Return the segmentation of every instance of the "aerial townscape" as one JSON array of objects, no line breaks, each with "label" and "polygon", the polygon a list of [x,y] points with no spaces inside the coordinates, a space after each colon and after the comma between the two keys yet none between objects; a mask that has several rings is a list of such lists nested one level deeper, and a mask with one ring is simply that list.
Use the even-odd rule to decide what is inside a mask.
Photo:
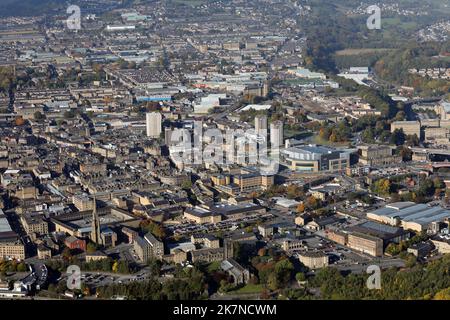
[{"label": "aerial townscape", "polygon": [[[378,3],[367,0],[91,0],[5,0],[0,2],[0,299],[31,300],[397,300],[450,300],[450,2],[441,0],[388,0]],[[373,6],[381,9],[380,28],[369,27]],[[379,271],[379,281],[371,282],[372,270]]]}]

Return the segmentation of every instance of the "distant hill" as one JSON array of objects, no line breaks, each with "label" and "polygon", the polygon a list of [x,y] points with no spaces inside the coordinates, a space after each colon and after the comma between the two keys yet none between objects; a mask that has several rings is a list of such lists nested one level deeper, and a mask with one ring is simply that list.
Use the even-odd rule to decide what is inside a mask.
[{"label": "distant hill", "polygon": [[60,10],[67,6],[67,1],[63,0],[0,0],[0,17],[17,16],[34,16],[42,14],[48,13],[55,10]]}]

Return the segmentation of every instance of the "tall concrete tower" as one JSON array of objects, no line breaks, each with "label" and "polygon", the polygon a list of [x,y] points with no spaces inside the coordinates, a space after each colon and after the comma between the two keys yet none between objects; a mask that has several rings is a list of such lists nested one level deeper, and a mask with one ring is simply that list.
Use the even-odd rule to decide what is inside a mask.
[{"label": "tall concrete tower", "polygon": [[162,131],[162,117],[161,113],[157,112],[146,113],[146,132],[148,137],[155,138],[159,138]]},{"label": "tall concrete tower", "polygon": [[275,121],[270,124],[270,139],[271,147],[273,148],[277,148],[282,147],[284,142],[283,131],[283,122],[281,121]]},{"label": "tall concrete tower", "polygon": [[267,126],[267,116],[265,115],[257,115],[255,118],[255,133],[262,136],[266,136],[268,127]]},{"label": "tall concrete tower", "polygon": [[92,217],[92,221],[91,240],[96,244],[100,244],[100,223],[99,218],[97,212],[96,198],[94,194],[93,202],[94,202]]}]

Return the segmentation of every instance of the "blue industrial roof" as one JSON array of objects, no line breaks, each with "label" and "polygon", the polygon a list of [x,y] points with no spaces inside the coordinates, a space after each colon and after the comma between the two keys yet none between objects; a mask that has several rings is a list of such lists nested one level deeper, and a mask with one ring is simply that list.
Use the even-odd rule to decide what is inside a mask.
[{"label": "blue industrial roof", "polygon": [[417,219],[419,219],[430,216],[434,216],[443,212],[444,211],[446,211],[443,208],[439,207],[433,207],[426,210],[417,212],[418,213],[411,214],[405,217],[404,220],[407,221],[413,221]]},{"label": "blue industrial roof", "polygon": [[392,218],[397,217],[405,221],[410,222],[416,222],[422,224],[430,223],[430,222],[442,220],[450,216],[450,210],[445,209],[440,206],[431,207],[425,204],[415,204],[411,206],[405,206],[401,203],[397,203],[390,206],[372,211],[371,214]]},{"label": "blue industrial roof", "polygon": [[392,207],[387,207],[375,210],[371,212],[370,213],[382,216],[391,217],[389,218],[396,217],[401,217],[409,215],[417,212],[420,210],[425,210],[430,207],[424,204],[417,204],[412,206],[411,206],[401,209],[396,209]]},{"label": "blue industrial roof", "polygon": [[418,219],[418,222],[423,223],[429,223],[434,221],[438,221],[442,220],[446,218],[450,218],[450,211],[446,210],[436,215],[425,217]]}]

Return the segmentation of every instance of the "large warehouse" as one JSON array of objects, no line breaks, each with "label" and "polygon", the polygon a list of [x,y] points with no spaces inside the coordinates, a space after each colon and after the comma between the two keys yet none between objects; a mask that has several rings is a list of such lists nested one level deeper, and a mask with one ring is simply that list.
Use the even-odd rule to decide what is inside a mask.
[{"label": "large warehouse", "polygon": [[395,226],[401,226],[405,229],[410,229],[419,232],[428,229],[433,222],[442,222],[450,218],[450,210],[445,209],[440,206],[430,206],[426,204],[417,204],[413,202],[398,202],[389,204],[384,207],[367,213],[367,218],[387,224]]}]

